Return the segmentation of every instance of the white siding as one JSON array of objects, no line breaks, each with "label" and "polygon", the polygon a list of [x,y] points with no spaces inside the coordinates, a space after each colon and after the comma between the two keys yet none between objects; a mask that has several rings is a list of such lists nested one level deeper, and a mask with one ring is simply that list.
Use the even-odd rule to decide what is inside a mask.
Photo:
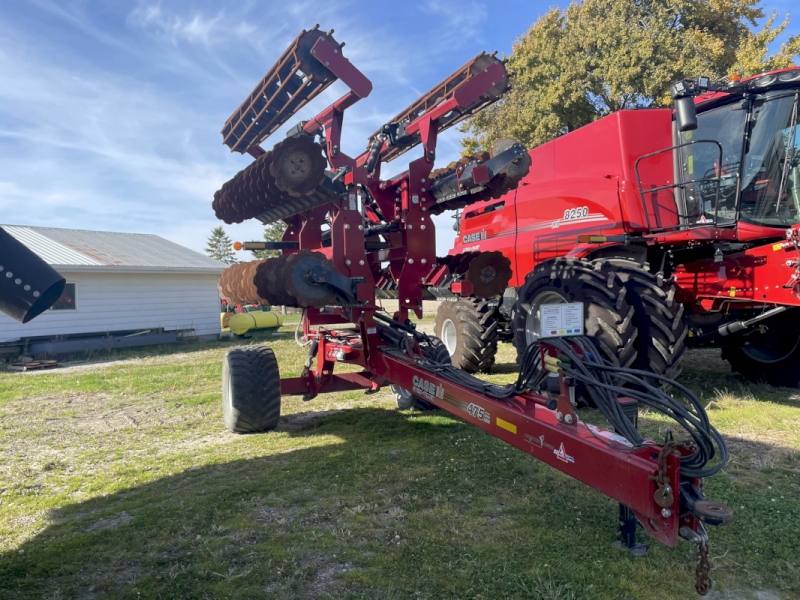
[{"label": "white siding", "polygon": [[217,286],[218,274],[171,273],[155,274],[70,272],[62,268],[61,273],[68,281],[77,283],[77,310],[46,311],[25,325],[23,325],[0,313],[0,343],[30,337],[160,328],[167,330],[192,329],[194,335],[220,334],[219,297]]}]

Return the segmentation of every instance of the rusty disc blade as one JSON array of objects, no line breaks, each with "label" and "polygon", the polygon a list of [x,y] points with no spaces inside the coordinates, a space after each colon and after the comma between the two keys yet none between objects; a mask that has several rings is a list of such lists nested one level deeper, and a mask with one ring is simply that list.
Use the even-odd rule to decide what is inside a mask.
[{"label": "rusty disc blade", "polygon": [[286,278],[284,274],[286,262],[291,255],[283,255],[269,260],[273,263],[270,268],[265,271],[270,291],[275,298],[277,305],[293,306],[294,307],[298,306],[296,299],[288,292],[286,285]]},{"label": "rusty disc blade", "polygon": [[282,191],[292,196],[302,196],[314,190],[318,185],[322,183],[327,162],[323,156],[321,146],[314,142],[312,138],[306,135],[301,135],[297,137],[290,137],[277,144],[273,150],[272,163],[270,167],[270,172],[275,179],[276,186]]},{"label": "rusty disc blade", "polygon": [[274,264],[270,262],[277,259],[270,258],[258,265],[254,277],[254,284],[257,290],[258,296],[269,305],[279,305],[276,296],[272,294],[268,280],[266,276],[266,271],[274,266]]}]

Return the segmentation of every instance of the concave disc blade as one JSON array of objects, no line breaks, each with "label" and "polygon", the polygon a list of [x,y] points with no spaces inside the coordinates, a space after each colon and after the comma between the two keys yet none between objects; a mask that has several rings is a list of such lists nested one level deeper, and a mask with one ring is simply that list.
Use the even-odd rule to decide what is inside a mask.
[{"label": "concave disc blade", "polygon": [[292,196],[298,197],[309,193],[322,183],[327,162],[323,156],[321,146],[314,142],[312,138],[306,135],[287,138],[274,147],[270,172],[275,179],[277,187],[282,191]]}]

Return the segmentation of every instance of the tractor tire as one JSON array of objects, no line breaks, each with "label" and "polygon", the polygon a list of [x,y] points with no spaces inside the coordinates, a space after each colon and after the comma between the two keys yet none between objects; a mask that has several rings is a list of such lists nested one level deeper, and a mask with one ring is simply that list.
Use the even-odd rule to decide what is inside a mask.
[{"label": "tractor tire", "polygon": [[[409,390],[401,387],[395,384],[391,384],[391,389],[395,397],[396,402],[399,409],[404,410],[414,409],[421,410],[437,410],[435,405],[414,394]],[[429,335],[430,344],[426,343],[420,343],[420,349],[423,355],[429,360],[436,363],[451,365],[450,355],[444,343],[439,339]]]},{"label": "tractor tire", "polygon": [[605,259],[604,262],[609,263],[622,281],[627,291],[626,298],[634,310],[634,325],[638,329],[636,368],[658,374],[673,379],[677,378],[682,369],[681,361],[686,350],[685,338],[688,332],[688,324],[683,320],[684,305],[674,301],[675,287],[673,283],[659,278],[645,267],[627,259]]},{"label": "tractor tire", "polygon": [[513,312],[514,342],[519,361],[529,345],[538,341],[538,308],[543,304],[584,302],[584,335],[592,339],[599,353],[614,365],[625,367],[634,366],[637,356],[635,344],[638,332],[633,323],[634,309],[627,300],[627,290],[608,261],[597,260],[592,262],[578,259],[559,258],[537,266],[526,278],[525,282],[518,292],[518,299]]},{"label": "tractor tire", "polygon": [[447,349],[453,365],[470,373],[488,372],[494,364],[497,350],[499,327],[494,317],[495,308],[488,301],[469,298],[464,298],[457,301],[440,303],[436,316],[434,331],[436,336],[441,339]]},{"label": "tractor tire", "polygon": [[264,346],[249,348],[236,348],[228,351],[223,360],[222,390],[224,425],[233,433],[252,433],[272,430],[277,426],[280,416],[281,395],[278,362],[272,349]]},{"label": "tractor tire", "polygon": [[736,347],[730,347],[722,349],[722,358],[730,363],[732,370],[739,373],[746,379],[755,383],[766,383],[774,386],[795,387],[800,387],[800,338],[795,334],[782,339],[772,339],[767,343]]}]

